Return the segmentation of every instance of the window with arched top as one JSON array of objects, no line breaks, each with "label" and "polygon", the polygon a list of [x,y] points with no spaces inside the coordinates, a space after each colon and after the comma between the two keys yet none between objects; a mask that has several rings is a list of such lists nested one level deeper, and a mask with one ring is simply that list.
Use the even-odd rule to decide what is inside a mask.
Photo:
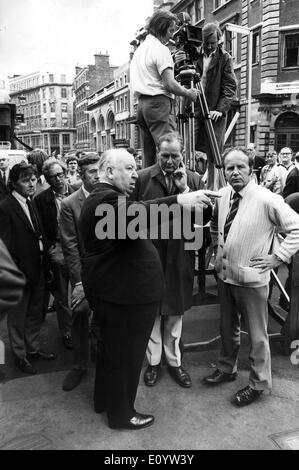
[{"label": "window with arched top", "polygon": [[99,130],[101,131],[105,130],[105,127],[104,118],[101,114],[99,117]]},{"label": "window with arched top", "polygon": [[278,153],[283,147],[289,147],[295,152],[299,152],[299,114],[292,112],[285,112],[280,115],[276,120],[275,125],[275,149]]}]

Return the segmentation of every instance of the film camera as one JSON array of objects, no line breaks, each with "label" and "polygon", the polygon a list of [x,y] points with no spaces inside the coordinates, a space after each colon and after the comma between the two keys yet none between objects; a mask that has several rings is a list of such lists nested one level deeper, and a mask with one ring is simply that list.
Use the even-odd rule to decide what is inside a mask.
[{"label": "film camera", "polygon": [[196,26],[190,25],[191,19],[188,13],[182,12],[177,15],[178,19],[179,28],[174,34],[173,38],[175,45],[177,51],[181,50],[185,52],[186,56],[186,60],[181,64],[180,62],[176,64],[179,69],[183,66],[192,65],[192,62],[197,59],[198,56],[197,47],[201,46],[202,42],[202,29]]}]

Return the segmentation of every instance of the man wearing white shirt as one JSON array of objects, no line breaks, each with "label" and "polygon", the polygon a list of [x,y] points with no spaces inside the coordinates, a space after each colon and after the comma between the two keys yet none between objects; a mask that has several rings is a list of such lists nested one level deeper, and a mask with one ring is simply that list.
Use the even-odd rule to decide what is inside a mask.
[{"label": "man wearing white shirt", "polygon": [[[243,149],[234,148],[227,151],[223,158],[225,175],[229,185],[219,191],[220,197],[216,202],[211,222],[211,232],[213,243],[217,248],[215,268],[217,272],[221,315],[220,326],[222,345],[217,368],[214,373],[204,379],[205,384],[214,385],[235,380],[237,376],[237,362],[240,343],[240,319],[242,314],[247,322],[250,341],[250,364],[249,385],[235,394],[233,401],[236,406],[248,405],[259,398],[263,391],[272,387],[271,372],[271,358],[267,331],[268,317],[267,299],[269,290],[270,270],[289,260],[299,248],[299,216],[284,202],[283,198],[254,183],[251,179],[253,160]],[[286,235],[281,244],[272,250],[272,243],[275,230],[282,232]]]},{"label": "man wearing white shirt", "polygon": [[96,187],[100,180],[99,157],[89,157],[88,154],[78,162],[82,184],[80,188],[61,202],[60,223],[60,235],[62,248],[66,265],[68,267],[72,289],[72,329],[73,351],[73,368],[68,373],[65,378],[62,386],[64,391],[69,391],[74,389],[81,381],[87,371],[89,355],[89,321],[90,309],[85,299],[85,295],[81,279],[81,263],[80,258],[83,254],[83,244],[78,227],[78,223],[82,207],[86,199],[89,195]]},{"label": "man wearing white shirt", "polygon": [[198,95],[198,91],[192,88],[188,89],[178,83],[174,77],[174,64],[170,51],[166,45],[173,35],[176,30],[177,17],[165,9],[159,9],[152,15],[147,26],[148,34],[145,39],[137,49],[134,54],[131,66],[131,82],[133,91],[138,99],[137,120],[141,131],[144,163],[144,167],[148,167],[156,162],[156,145],[160,136],[176,129],[174,106],[174,95],[179,96],[183,96],[191,100],[195,101]]},{"label": "man wearing white shirt", "polygon": [[44,273],[46,266],[44,254],[47,248],[47,242],[44,235],[43,227],[34,203],[31,199],[35,194],[37,179],[34,168],[24,162],[13,166],[10,172],[10,188],[12,192],[7,198],[0,203],[0,235],[17,266],[27,279],[23,295],[20,301],[10,312],[8,316],[8,330],[11,349],[15,357],[16,364],[24,373],[35,374],[36,370],[30,361],[36,359],[43,359],[50,360],[55,358],[54,354],[48,353],[40,349],[40,329],[42,321],[44,288]]}]

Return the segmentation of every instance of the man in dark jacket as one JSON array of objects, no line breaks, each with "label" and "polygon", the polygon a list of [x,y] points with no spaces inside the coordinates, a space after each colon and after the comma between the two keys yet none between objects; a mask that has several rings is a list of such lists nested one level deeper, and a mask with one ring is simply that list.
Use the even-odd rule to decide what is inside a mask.
[{"label": "man in dark jacket", "polygon": [[7,157],[5,156],[0,155],[0,201],[6,197],[9,193],[8,185],[9,173],[9,162]]},{"label": "man in dark jacket", "polygon": [[17,365],[24,373],[35,374],[36,370],[29,361],[36,359],[54,359],[55,355],[40,350],[40,329],[42,321],[42,312],[44,288],[45,254],[48,247],[41,220],[40,221],[34,202],[30,199],[34,196],[37,180],[33,167],[23,162],[15,165],[10,172],[10,184],[12,191],[0,204],[0,235],[16,265],[25,276],[26,283],[21,301],[11,309],[8,316],[8,330],[11,349],[15,357]]},{"label": "man in dark jacket", "polygon": [[65,262],[62,250],[59,229],[60,219],[61,201],[75,191],[66,181],[66,174],[67,170],[64,165],[53,157],[51,157],[44,162],[43,171],[46,180],[50,187],[37,195],[35,201],[38,210],[44,227],[47,238],[51,245],[49,251],[50,266],[53,272],[54,280],[54,296],[57,314],[58,325],[61,333],[64,346],[69,349],[72,349],[71,330],[71,311],[68,304],[69,274],[67,266]]},{"label": "man in dark jacket", "polygon": [[101,328],[102,344],[101,353],[97,358],[94,399],[95,412],[107,412],[109,427],[115,428],[140,429],[153,424],[154,416],[137,413],[134,406],[142,363],[159,304],[164,294],[164,277],[159,255],[151,240],[133,231],[135,209],[143,210],[144,216],[140,222],[151,228],[150,207],[162,204],[167,208],[172,204],[185,205],[196,205],[201,208],[211,205],[209,197],[217,193],[201,191],[175,195],[141,203],[131,202],[126,198],[134,189],[137,176],[135,158],[123,149],[113,149],[106,152],[102,158],[103,174],[99,188],[88,197],[82,208],[79,225],[83,240],[85,255],[82,259],[82,282],[87,299]]},{"label": "man in dark jacket", "polygon": [[[167,240],[163,239],[154,240],[153,242],[158,251],[163,268],[166,284],[165,294],[157,312],[155,322],[148,345],[146,354],[149,365],[145,371],[144,380],[147,386],[155,385],[161,374],[161,364],[162,352],[164,352],[168,370],[171,375],[178,384],[183,387],[190,387],[192,383],[190,376],[182,366],[180,345],[184,312],[192,307],[192,299],[194,279],[195,255],[194,250],[184,250],[185,238],[177,239],[171,237]],[[157,149],[157,156],[158,162],[154,165],[139,172],[134,193],[132,195],[132,200],[148,200],[198,190],[200,186],[200,179],[199,175],[188,170],[183,166],[182,145],[179,135],[175,133],[168,133],[159,138]],[[205,214],[205,224],[210,219]],[[210,210],[210,218],[212,214]]]},{"label": "man in dark jacket", "polygon": [[299,153],[298,151],[295,157],[295,165],[293,169],[291,169],[287,176],[285,185],[282,196],[286,198],[291,194],[299,192]]}]

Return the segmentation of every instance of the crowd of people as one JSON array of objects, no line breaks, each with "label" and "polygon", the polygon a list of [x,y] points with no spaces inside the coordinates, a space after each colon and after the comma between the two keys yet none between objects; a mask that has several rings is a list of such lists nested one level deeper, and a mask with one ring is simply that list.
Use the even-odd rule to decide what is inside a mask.
[{"label": "crowd of people", "polygon": [[[222,152],[225,124],[237,84],[230,57],[220,46],[220,31],[217,25],[209,24],[203,28],[203,45],[198,52],[196,65],[202,76],[221,153],[226,186],[217,191],[210,190],[213,156],[209,152],[201,116],[196,106],[198,165],[199,173],[185,167],[183,142],[176,130],[174,95],[196,102],[199,90],[179,85],[174,78],[174,62],[167,45],[175,30],[176,17],[168,11],[158,10],[147,25],[149,33],[135,53],[132,65],[132,85],[139,100],[137,117],[143,138],[142,158],[132,149],[109,149],[100,156],[94,153],[58,158],[38,149],[28,153],[28,159],[9,168],[9,159],[0,158],[0,299],[1,317],[6,314],[10,346],[17,367],[24,373],[37,374],[36,360],[55,360],[55,353],[40,348],[40,330],[52,298],[63,345],[73,351],[73,366],[63,380],[62,389],[68,392],[77,387],[88,371],[90,334],[94,334],[97,344],[94,405],[95,413],[106,412],[110,428],[142,429],[154,423],[154,416],[136,411],[135,400],[144,358],[148,360],[143,379],[147,387],[155,386],[161,377],[162,357],[171,376],[180,387],[192,387],[192,378],[182,363],[181,339],[184,312],[192,306],[195,259],[195,248],[186,248],[185,218],[177,220],[183,213],[190,221],[193,235],[205,227],[214,251],[221,313],[220,326],[222,344],[217,369],[203,380],[209,386],[236,380],[241,316],[246,320],[251,344],[249,385],[234,394],[233,403],[238,406],[248,405],[258,399],[264,390],[271,388],[271,360],[267,326],[270,271],[283,263],[288,263],[299,248],[299,152],[295,156],[289,147],[268,151],[265,160],[257,155],[255,145],[251,142],[247,148],[233,147]],[[160,224],[152,219],[155,209],[160,212]],[[146,215],[136,223],[136,211]],[[162,236],[161,226],[168,226],[167,236]],[[137,227],[143,227],[136,237]]]}]

